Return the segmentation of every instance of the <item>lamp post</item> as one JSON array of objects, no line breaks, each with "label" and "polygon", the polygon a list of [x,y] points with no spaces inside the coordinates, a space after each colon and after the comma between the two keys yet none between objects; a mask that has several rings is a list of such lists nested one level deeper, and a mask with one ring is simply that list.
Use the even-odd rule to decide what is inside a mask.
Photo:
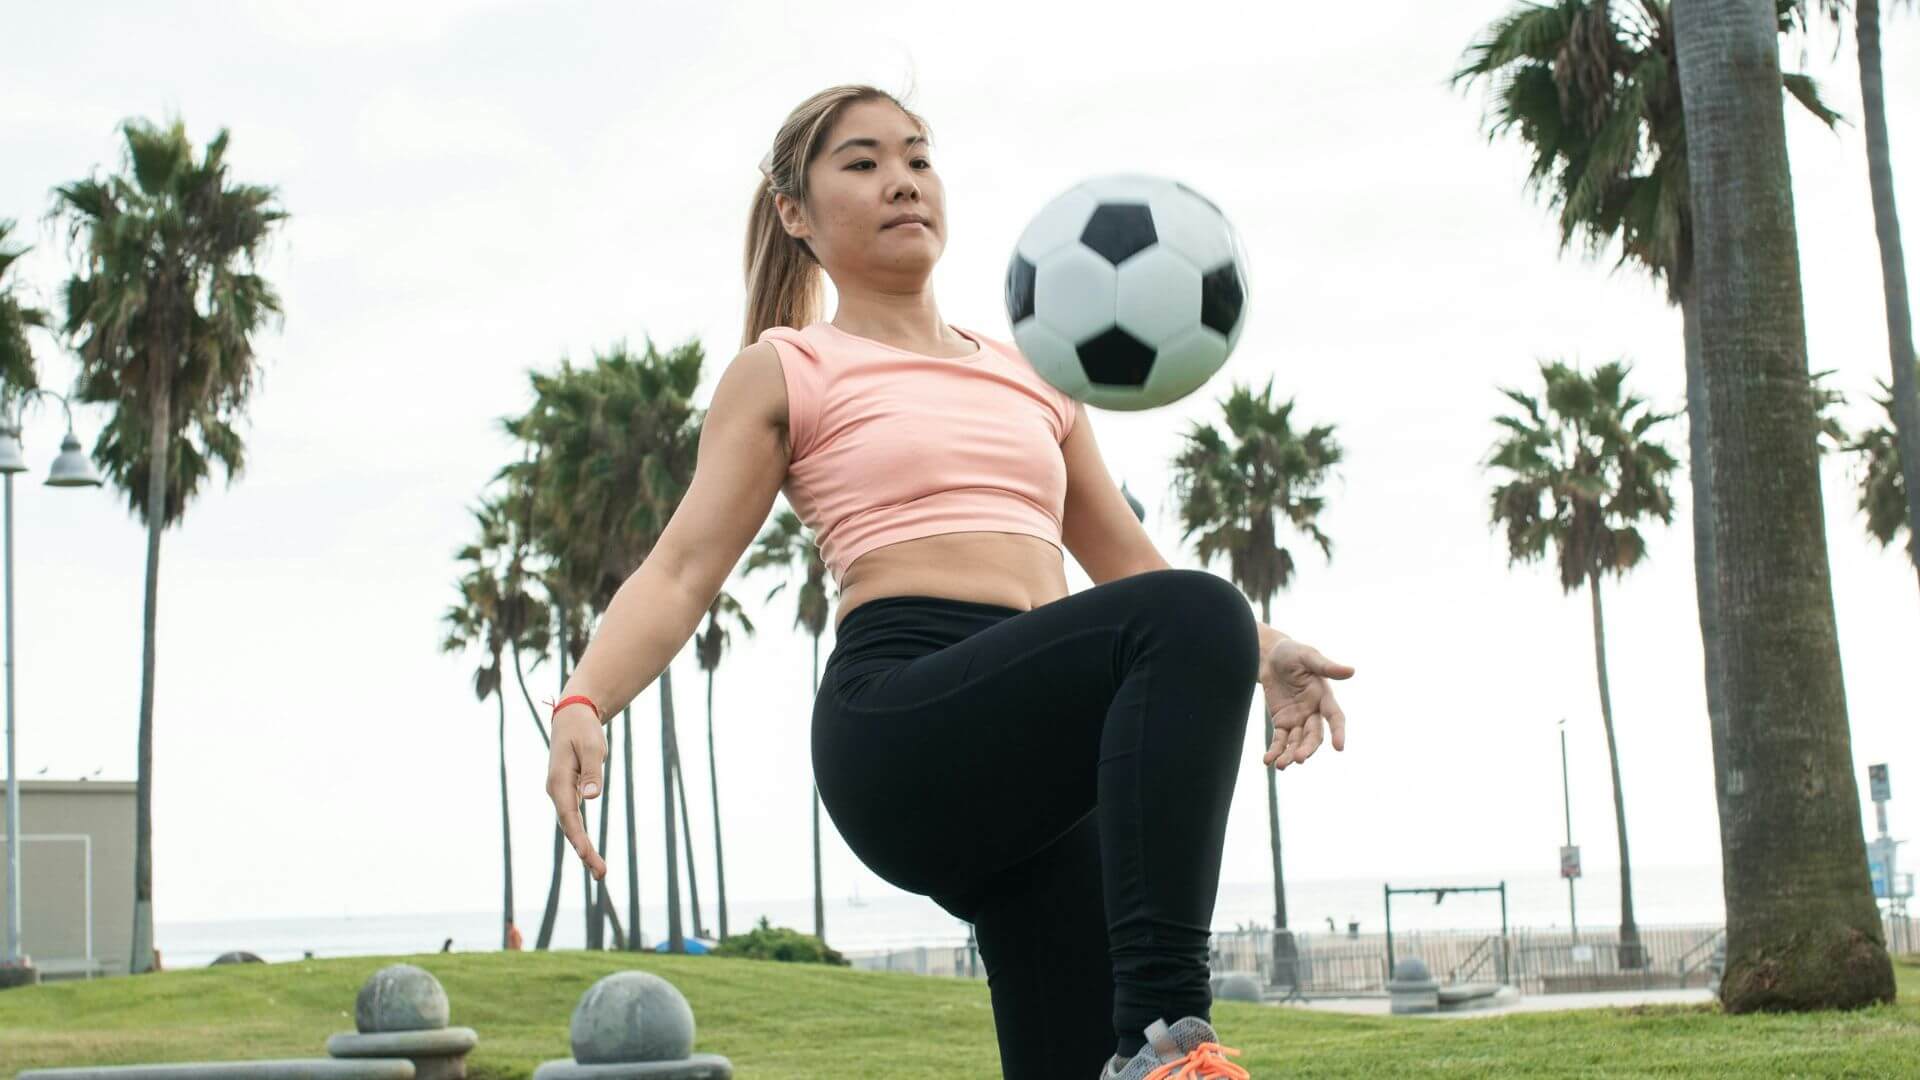
[{"label": "lamp post", "polygon": [[1562,849],[1562,875],[1567,881],[1569,900],[1570,934],[1573,941],[1577,943],[1577,915],[1575,903],[1575,879],[1580,876],[1578,848],[1573,845],[1571,829],[1570,798],[1570,788],[1568,777],[1565,719],[1561,718],[1559,728],[1563,778],[1563,808],[1565,816],[1566,844]]},{"label": "lamp post", "polygon": [[20,869],[21,861],[19,787],[15,766],[14,682],[13,527],[13,475],[27,470],[20,440],[21,415],[27,402],[40,395],[60,400],[67,419],[67,431],[44,484],[54,487],[96,487],[102,484],[72,431],[71,404],[65,396],[35,387],[20,394],[19,407],[12,418],[0,417],[0,474],[4,474],[4,580],[7,816],[7,926],[4,955],[0,955],[0,966],[16,966],[22,963],[21,940],[22,930]]}]

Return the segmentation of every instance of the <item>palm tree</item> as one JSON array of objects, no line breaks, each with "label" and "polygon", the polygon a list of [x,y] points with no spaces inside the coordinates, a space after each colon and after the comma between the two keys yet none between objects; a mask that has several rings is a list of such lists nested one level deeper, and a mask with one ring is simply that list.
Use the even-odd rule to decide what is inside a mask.
[{"label": "palm tree", "polygon": [[168,128],[135,119],[124,123],[124,172],[57,187],[55,213],[67,222],[80,269],[66,282],[64,330],[80,359],[80,399],[115,406],[91,454],[147,528],[140,713],[138,730],[134,902],[130,973],[148,972],[153,964],[152,817],[154,688],[160,539],[165,527],[178,523],[217,459],[232,484],[244,468],[244,443],[232,423],[244,415],[257,373],[252,338],[281,311],[276,291],[256,270],[272,230],[286,217],[270,187],[229,183],[228,132],[220,130],[196,161],[183,125],[177,120]]},{"label": "palm tree", "polygon": [[[1849,443],[1848,450],[1862,455],[1863,467],[1858,489],[1858,507],[1866,516],[1868,533],[1884,547],[1893,545],[1902,529],[1912,529],[1906,512],[1908,501],[1900,442],[1896,436],[1895,391],[1883,380],[1877,380],[1882,395],[1875,399],[1889,418],[1887,424],[1870,428]],[[1910,548],[1914,541],[1910,532],[1908,539]]]},{"label": "palm tree", "polygon": [[707,675],[707,696],[709,767],[714,829],[719,934],[722,941],[729,935],[720,809],[717,779],[717,762],[714,745],[713,702],[714,677],[731,640],[731,635],[723,623],[723,618],[732,618],[746,635],[751,636],[756,632],[744,609],[730,593],[722,590],[709,607],[707,629],[695,638],[697,663]]},{"label": "palm tree", "polygon": [[[690,484],[701,424],[691,400],[705,356],[697,341],[661,354],[649,340],[643,355],[634,355],[623,343],[595,354],[593,366],[576,371],[564,359],[559,375],[532,374],[537,406],[524,418],[526,435],[541,448],[543,479],[535,495],[537,530],[568,593],[581,597],[598,614],[650,552]],[[674,781],[674,714],[670,664],[660,674],[665,849],[668,874],[669,949],[684,952],[680,917]],[[637,895],[637,858],[629,858],[630,890]],[[627,824],[630,856],[637,852],[632,813]],[[643,947],[638,933],[628,937],[630,949]]]},{"label": "palm tree", "polygon": [[[538,456],[537,449],[520,462],[507,465],[494,478],[507,486],[506,502],[512,507],[514,545],[512,559],[518,573],[509,577],[524,600],[533,602],[528,586],[537,581],[550,598],[557,600],[555,586],[547,572],[524,569],[537,550],[533,542],[533,501],[530,490],[538,484]],[[554,625],[558,602],[552,605],[541,604],[542,618],[526,620],[509,637],[508,648],[513,658],[517,684],[543,746],[551,748],[551,740],[527,685],[522,653],[529,650],[535,658],[530,666],[536,669],[554,643]],[[564,831],[555,823],[551,875],[534,949],[548,950],[556,917],[565,858]],[[513,417],[501,420],[503,428],[510,434],[519,437],[519,421]],[[565,683],[566,655],[563,647],[559,666],[563,691]]]},{"label": "palm tree", "polygon": [[1656,426],[1678,415],[1657,413],[1624,388],[1629,367],[1618,363],[1602,364],[1590,377],[1557,361],[1540,364],[1545,390],[1539,398],[1514,389],[1501,390],[1525,415],[1495,417],[1506,433],[1483,463],[1512,477],[1491,492],[1491,525],[1506,529],[1509,565],[1541,559],[1553,547],[1563,594],[1587,585],[1591,602],[1595,658],[1601,714],[1609,751],[1620,865],[1621,913],[1619,968],[1639,970],[1646,962],[1635,922],[1624,802],[1607,667],[1601,585],[1603,572],[1621,577],[1644,561],[1646,545],[1637,525],[1648,518],[1669,524],[1674,507],[1668,483],[1678,463],[1663,445],[1649,437]]},{"label": "palm tree", "polygon": [[[1316,522],[1327,501],[1318,491],[1342,456],[1331,424],[1296,432],[1291,424],[1295,400],[1272,405],[1272,379],[1256,397],[1249,388],[1235,384],[1221,404],[1228,438],[1207,423],[1197,423],[1185,434],[1185,444],[1173,462],[1183,541],[1198,536],[1195,548],[1203,567],[1217,556],[1226,556],[1231,580],[1260,606],[1262,621],[1270,624],[1272,596],[1292,583],[1297,567],[1291,551],[1278,543],[1276,517],[1311,539],[1330,563],[1332,543]],[[1287,922],[1276,770],[1266,767],[1274,899],[1276,982],[1281,972],[1291,973],[1296,952]]]},{"label": "palm tree", "polygon": [[[803,629],[813,640],[812,691],[817,694],[820,641],[828,623],[829,603],[826,589],[827,567],[811,537],[791,508],[777,511],[757,539],[741,571],[747,575],[764,568],[797,577],[795,625]],[[812,822],[815,936],[824,943],[824,895],[821,848],[820,805],[817,784],[813,787]],[[786,577],[766,593],[769,601],[795,577]]]},{"label": "palm tree", "polygon": [[679,804],[679,815],[682,827],[683,850],[686,863],[691,919],[695,937],[703,935],[703,924],[697,882],[697,872],[686,788],[678,746],[676,729],[670,751],[672,759],[671,773]]},{"label": "palm tree", "polygon": [[[562,576],[554,570],[555,556],[537,542],[534,494],[541,485],[541,451],[534,441],[536,429],[528,416],[501,418],[501,429],[528,448],[521,461],[503,466],[494,479],[507,485],[514,508],[516,561],[523,562],[539,554],[548,567],[524,575],[538,581],[548,598],[547,619],[536,625],[528,625],[510,641],[518,682],[532,721],[545,746],[551,747],[550,737],[527,688],[521,658],[521,649],[533,651],[537,668],[555,637],[553,623],[558,622],[560,644],[558,665],[560,690],[564,694],[569,662],[584,651],[585,633],[574,630],[591,622],[591,612],[562,598],[568,594]],[[557,917],[560,892],[567,855],[564,832],[556,822],[552,842],[552,867],[535,949],[549,949]],[[604,890],[597,890],[590,873],[583,868],[585,941],[594,948],[600,944],[599,918],[611,919],[617,942],[623,937]],[[629,848],[631,922],[634,938],[644,940],[638,917],[639,893],[635,852]],[[630,778],[626,789],[629,818],[632,814],[632,787]],[[583,799],[578,809],[584,821],[588,812]],[[604,769],[601,788],[611,791]],[[601,802],[603,818],[607,803]]]},{"label": "palm tree", "polygon": [[[1487,80],[1492,87],[1484,124],[1489,140],[1515,130],[1532,153],[1527,186],[1556,210],[1563,252],[1577,241],[1591,258],[1618,246],[1617,266],[1635,265],[1665,285],[1668,302],[1681,308],[1685,365],[1697,611],[1703,644],[1704,678],[1710,724],[1722,724],[1719,602],[1715,590],[1711,437],[1700,357],[1693,271],[1693,228],[1688,183],[1687,147],[1673,23],[1667,0],[1556,0],[1549,4],[1522,2],[1489,26],[1468,50],[1455,84]],[[1840,118],[1823,103],[1814,81],[1802,75],[1784,75],[1780,83],[1787,93],[1829,127]],[[1772,0],[1783,31],[1798,0]]]},{"label": "palm tree", "polygon": [[16,294],[17,281],[7,281],[8,273],[16,261],[30,249],[10,250],[7,246],[8,237],[15,225],[12,220],[0,218],[0,416],[11,415],[10,400],[26,391],[38,388],[34,360],[26,334],[27,329],[47,326],[47,312],[29,305]]},{"label": "palm tree", "polygon": [[542,604],[526,595],[516,578],[522,573],[511,535],[514,509],[510,500],[487,500],[473,513],[479,537],[461,549],[456,558],[466,569],[456,586],[461,602],[448,609],[442,619],[449,630],[441,651],[457,654],[479,645],[488,661],[474,672],[473,685],[477,700],[496,698],[499,712],[499,767],[502,814],[504,877],[502,947],[507,947],[514,918],[511,830],[505,737],[505,699],[502,687],[503,655],[529,623],[544,624],[547,614]]},{"label": "palm tree", "polygon": [[1684,0],[1675,11],[1676,48],[1686,113],[1699,326],[1713,446],[1718,589],[1725,614],[1725,723],[1712,728],[1727,918],[1726,964],[1718,995],[1728,1013],[1844,1007],[1894,1000],[1895,986],[1881,921],[1871,890],[1842,680],[1821,501],[1792,193],[1778,88],[1778,21],[1766,0]]},{"label": "palm tree", "polygon": [[[1909,495],[1903,507],[1909,537],[1908,554],[1920,576],[1920,389],[1916,388],[1915,347],[1902,243],[1894,195],[1881,56],[1879,0],[1853,0],[1870,187],[1882,273],[1889,348],[1893,382],[1888,390],[1894,443],[1905,452],[1894,457],[1895,468],[1901,468],[1901,490]],[[1838,26],[1846,6],[1846,0],[1819,0],[1821,10]]]}]

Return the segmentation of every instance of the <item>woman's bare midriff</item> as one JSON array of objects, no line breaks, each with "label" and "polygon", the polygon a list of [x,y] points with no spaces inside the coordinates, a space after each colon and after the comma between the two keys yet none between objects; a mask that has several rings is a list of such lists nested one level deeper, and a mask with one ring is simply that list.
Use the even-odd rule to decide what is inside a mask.
[{"label": "woman's bare midriff", "polygon": [[1068,595],[1061,549],[1041,538],[1025,534],[998,532],[960,532],[921,537],[874,549],[858,557],[848,568],[839,593],[835,629],[848,612],[869,600],[902,595],[942,597],[1029,610]]}]

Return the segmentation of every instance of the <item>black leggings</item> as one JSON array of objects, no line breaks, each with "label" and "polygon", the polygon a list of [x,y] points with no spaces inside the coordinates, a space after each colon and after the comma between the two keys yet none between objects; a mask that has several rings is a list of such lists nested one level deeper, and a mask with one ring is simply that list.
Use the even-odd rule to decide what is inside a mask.
[{"label": "black leggings", "polygon": [[1007,1078],[1093,1076],[1112,1052],[1131,1057],[1151,1020],[1210,1015],[1208,946],[1229,806],[1242,756],[1258,661],[1258,638],[1250,604],[1228,581],[1209,572],[1169,568],[1116,579],[1032,609],[925,596],[891,596],[864,602],[846,615],[823,673],[812,716],[812,757],[820,799],[851,849],[875,874],[973,924],[988,979],[1003,1072]]}]

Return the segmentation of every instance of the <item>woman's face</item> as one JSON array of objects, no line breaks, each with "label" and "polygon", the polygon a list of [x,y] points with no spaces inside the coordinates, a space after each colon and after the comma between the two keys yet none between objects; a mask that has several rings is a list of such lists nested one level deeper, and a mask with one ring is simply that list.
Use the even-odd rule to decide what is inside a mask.
[{"label": "woman's face", "polygon": [[[808,205],[803,208],[783,195],[776,201],[788,234],[806,239],[816,257],[836,282],[850,278],[889,281],[926,278],[945,247],[944,188],[932,165],[930,144],[914,121],[888,101],[862,101],[842,109],[807,173]],[[904,215],[918,216],[925,224],[889,224]]]}]

